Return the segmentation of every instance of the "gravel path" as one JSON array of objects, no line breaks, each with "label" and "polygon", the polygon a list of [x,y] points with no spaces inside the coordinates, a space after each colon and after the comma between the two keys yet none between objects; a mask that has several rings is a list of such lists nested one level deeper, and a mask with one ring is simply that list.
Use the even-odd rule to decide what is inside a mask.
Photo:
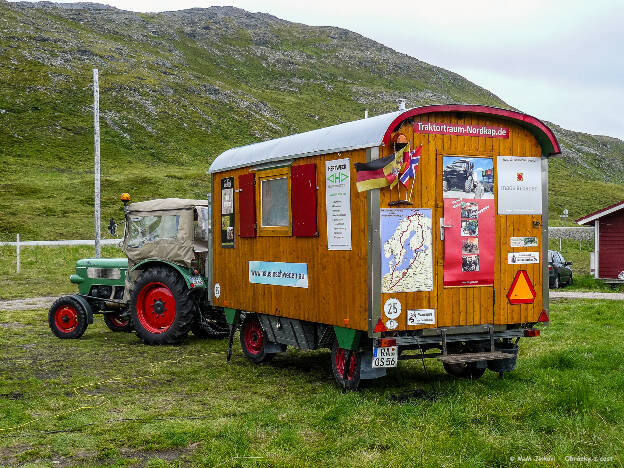
[{"label": "gravel path", "polygon": [[620,300],[624,300],[624,294],[620,293],[587,292],[573,291],[550,291],[550,299],[589,299]]},{"label": "gravel path", "polygon": [[52,297],[43,297],[23,299],[7,300],[0,300],[0,311],[8,311],[27,310],[34,309],[49,308],[52,304],[59,296]]}]

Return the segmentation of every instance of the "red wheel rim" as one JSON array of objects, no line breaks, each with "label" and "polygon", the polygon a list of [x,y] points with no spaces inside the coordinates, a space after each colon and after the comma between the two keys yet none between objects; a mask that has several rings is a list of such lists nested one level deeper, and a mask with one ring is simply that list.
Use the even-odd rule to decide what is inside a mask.
[{"label": "red wheel rim", "polygon": [[256,320],[249,320],[246,324],[243,337],[246,348],[248,352],[254,355],[261,353],[263,346],[264,342],[263,331],[258,321]]},{"label": "red wheel rim", "polygon": [[[346,354],[343,348],[338,347],[336,353],[336,370],[339,376],[344,379],[345,361]],[[352,380],[354,376],[356,369],[356,357],[352,352],[349,368],[348,376],[347,380]]]},{"label": "red wheel rim", "polygon": [[157,282],[152,282],[143,287],[138,296],[136,305],[137,317],[140,323],[145,329],[151,333],[158,334],[166,332],[173,324],[176,314],[176,304],[174,296],[170,289],[164,284]]},{"label": "red wheel rim", "polygon": [[55,310],[54,316],[54,321],[57,329],[65,333],[69,333],[75,330],[77,326],[78,322],[77,313],[74,307],[69,305],[65,305]]},{"label": "red wheel rim", "polygon": [[124,327],[128,325],[129,321],[129,320],[121,318],[118,314],[109,314],[108,317],[111,322],[112,323],[116,326],[120,327]]}]

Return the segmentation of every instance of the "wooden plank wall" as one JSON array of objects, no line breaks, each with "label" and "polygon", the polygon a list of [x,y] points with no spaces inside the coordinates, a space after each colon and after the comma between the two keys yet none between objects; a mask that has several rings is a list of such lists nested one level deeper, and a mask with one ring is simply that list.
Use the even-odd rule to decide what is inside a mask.
[{"label": "wooden plank wall", "polygon": [[[213,279],[221,285],[221,296],[214,301],[216,305],[363,330],[368,330],[368,295],[365,193],[358,193],[355,184],[356,177],[354,163],[366,161],[365,149],[341,153],[298,159],[294,165],[315,163],[318,189],[317,213],[319,236],[314,238],[272,237],[239,238],[239,196],[235,194],[236,233],[234,249],[221,249],[220,213],[221,201],[220,182],[223,177],[235,176],[235,189],[238,189],[238,175],[251,172],[249,167],[216,174],[213,180],[213,209],[214,242]],[[434,290],[430,292],[382,294],[382,318],[384,302],[391,296],[401,300],[403,309],[436,309],[437,325],[410,327],[405,324],[406,312],[399,317],[399,329],[410,329],[495,323],[500,324],[536,321],[542,308],[541,255],[541,216],[496,216],[496,255],[494,287],[443,287],[444,246],[439,234],[439,219],[444,216],[442,190],[443,154],[493,157],[496,195],[496,155],[540,157],[541,150],[536,140],[528,131],[512,122],[467,114],[459,120],[456,114],[440,113],[416,117],[419,121],[508,127],[511,136],[507,139],[440,135],[414,134],[411,120],[398,129],[407,136],[412,148],[423,145],[422,155],[411,200],[415,208],[431,208],[434,244]],[[328,251],[327,246],[325,200],[325,161],[350,157],[351,184],[352,251]],[[308,289],[248,283],[248,264],[249,260],[302,263],[308,264],[309,285]],[[527,270],[537,294],[534,305],[509,305],[506,295],[516,274],[521,269]],[[507,265],[508,251],[540,251],[540,264],[526,265]],[[534,248],[511,249],[509,237],[538,236],[539,246]],[[381,208],[388,208],[390,202],[399,198],[397,190],[381,189]],[[391,154],[392,148],[381,146],[380,158]]]},{"label": "wooden plank wall", "polygon": [[[213,208],[214,244],[213,277],[221,286],[221,297],[215,300],[215,305],[363,330],[368,330],[368,299],[366,224],[366,194],[357,192],[355,184],[356,177],[354,162],[367,162],[365,149],[335,154],[297,159],[292,165],[315,163],[318,192],[317,213],[319,237],[267,237],[239,238],[239,198],[235,192],[235,206],[236,224],[234,249],[221,248],[220,214],[221,208],[221,178],[233,176],[235,180],[235,189],[238,190],[238,175],[251,172],[249,168],[241,169],[214,174]],[[325,196],[325,161],[350,157],[351,196],[352,251],[328,251],[327,246]],[[262,261],[304,263],[308,265],[308,289],[249,283],[248,261]]]},{"label": "wooden plank wall", "polygon": [[[413,149],[423,144],[422,155],[411,200],[415,208],[431,208],[433,212],[434,262],[434,292],[382,294],[382,318],[384,302],[390,297],[396,297],[401,301],[403,310],[426,308],[436,309],[437,325],[423,326],[407,326],[404,312],[398,319],[400,329],[412,329],[496,323],[500,324],[536,321],[542,308],[541,256],[541,216],[496,216],[496,253],[494,281],[495,287],[486,286],[466,287],[443,287],[444,245],[440,239],[439,219],[444,217],[442,187],[443,156],[477,156],[492,157],[494,161],[495,195],[496,201],[496,156],[515,156],[540,157],[541,150],[536,140],[527,130],[512,122],[468,114],[459,119],[456,113],[439,113],[416,117],[418,121],[495,126],[510,128],[510,137],[506,139],[446,135],[414,134],[412,121],[405,122],[398,131],[407,136]],[[522,269],[527,271],[537,294],[534,304],[520,305],[510,305],[506,296],[517,271]],[[514,251],[540,251],[540,264],[524,265],[507,265],[507,253]],[[512,236],[538,236],[540,246],[533,248],[512,249],[509,241]],[[382,189],[381,194],[381,208],[388,208],[390,202],[399,199],[397,190]],[[381,157],[392,154],[393,148],[382,148]],[[401,199],[406,197],[403,190]],[[533,222],[540,223],[534,228]]]}]

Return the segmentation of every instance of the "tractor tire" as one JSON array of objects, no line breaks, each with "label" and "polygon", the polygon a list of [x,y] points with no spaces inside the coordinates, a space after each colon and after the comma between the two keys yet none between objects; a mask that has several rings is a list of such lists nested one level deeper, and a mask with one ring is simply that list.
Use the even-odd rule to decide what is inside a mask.
[{"label": "tractor tire", "polygon": [[468,177],[464,185],[464,192],[470,193],[471,192],[474,190],[474,185],[472,177]]},{"label": "tractor tire", "polygon": [[275,353],[266,353],[265,346],[267,342],[267,336],[262,327],[256,315],[252,314],[247,316],[243,322],[240,331],[240,339],[242,351],[246,357],[254,363],[257,364],[271,360],[275,355]]},{"label": "tractor tire", "polygon": [[355,391],[359,387],[360,379],[361,353],[357,350],[351,352],[351,359],[348,372],[347,372],[345,381],[345,368],[347,355],[347,351],[339,346],[337,339],[335,339],[332,347],[331,358],[332,372],[338,385],[345,390]]},{"label": "tractor tire", "polygon": [[133,329],[131,318],[127,317],[122,317],[119,312],[112,312],[103,314],[104,322],[109,329],[114,332],[131,332]]},{"label": "tractor tire", "polygon": [[65,296],[56,300],[50,308],[48,318],[49,326],[54,335],[61,339],[78,339],[83,335],[88,325],[88,319],[87,312],[82,304],[77,300],[71,296]]},{"label": "tractor tire", "polygon": [[135,283],[131,293],[130,308],[132,323],[137,335],[148,345],[176,344],[187,335],[193,321],[193,302],[188,293],[186,285],[182,277],[175,270],[161,266],[157,266],[144,271]]}]

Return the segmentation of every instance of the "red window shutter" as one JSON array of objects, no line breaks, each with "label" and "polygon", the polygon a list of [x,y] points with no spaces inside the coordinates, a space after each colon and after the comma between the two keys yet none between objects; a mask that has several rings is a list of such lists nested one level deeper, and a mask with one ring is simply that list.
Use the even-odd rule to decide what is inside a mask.
[{"label": "red window shutter", "polygon": [[318,235],[317,220],[317,200],[316,177],[316,169],[315,164],[306,164],[291,167],[291,191],[292,213],[292,232],[293,236],[304,237],[311,237]]},{"label": "red window shutter", "polygon": [[255,178],[255,174],[251,173],[238,176],[239,193],[240,228],[239,237],[256,237],[256,207]]}]

